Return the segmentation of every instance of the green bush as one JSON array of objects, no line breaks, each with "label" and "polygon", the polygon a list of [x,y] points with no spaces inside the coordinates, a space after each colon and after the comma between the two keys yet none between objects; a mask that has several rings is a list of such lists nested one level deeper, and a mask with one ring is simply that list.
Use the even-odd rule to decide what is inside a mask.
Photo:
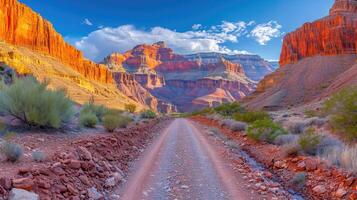
[{"label": "green bush", "polygon": [[309,118],[315,117],[319,117],[319,115],[318,111],[314,110],[307,110],[305,111],[304,112],[305,116]]},{"label": "green bush", "polygon": [[268,113],[261,111],[252,111],[254,112],[237,113],[233,115],[233,119],[237,120],[238,121],[242,121],[248,123],[254,123],[256,121],[265,119],[269,119],[270,117]]},{"label": "green bush", "polygon": [[237,102],[232,102],[234,103],[226,103],[219,106],[215,108],[214,109],[215,112],[224,116],[231,116],[236,113],[244,112],[244,108]]},{"label": "green bush", "polygon": [[270,119],[264,119],[262,120],[258,120],[253,123],[248,127],[247,136],[255,140],[265,141],[271,143],[273,143],[276,138],[280,135],[287,134],[287,131],[284,129],[279,125],[275,123]]},{"label": "green bush", "polygon": [[81,112],[79,119],[81,125],[85,127],[91,128],[95,128],[95,127],[98,123],[99,122],[98,118],[94,113],[90,112],[83,112],[83,113]]},{"label": "green bush", "polygon": [[15,162],[19,160],[22,156],[23,155],[23,151],[20,145],[13,143],[9,142],[5,141],[7,142],[3,142],[2,147],[1,149],[3,153],[6,157],[7,160],[11,162]]},{"label": "green bush", "polygon": [[299,137],[298,142],[301,148],[304,152],[308,154],[315,155],[316,153],[317,148],[321,140],[321,136],[315,133],[314,129],[310,127],[306,132]]},{"label": "green bush", "polygon": [[131,113],[135,113],[135,112],[137,108],[135,104],[125,104],[125,110]]},{"label": "green bush", "polygon": [[107,113],[108,109],[102,105],[95,105],[94,103],[90,102],[88,103],[86,103],[82,106],[80,114],[88,113],[92,113],[92,114],[96,115],[97,119],[100,121],[102,121],[103,116]]},{"label": "green bush", "polygon": [[73,106],[73,102],[67,98],[67,96],[64,90],[51,91],[47,89],[47,82],[41,83],[37,82],[35,78],[31,77],[25,77],[27,78],[15,79],[13,84],[9,85],[2,84],[0,94],[0,112],[6,115],[10,115],[31,126],[50,128],[58,128],[72,117],[74,113]]},{"label": "green bush", "polygon": [[323,112],[331,116],[331,121],[332,125],[335,129],[340,130],[346,133],[348,138],[354,140],[352,139],[357,139],[357,100],[357,86],[353,86],[342,90],[333,96],[324,103]]},{"label": "green bush", "polygon": [[144,111],[140,114],[141,118],[147,119],[151,119],[156,118],[156,113],[151,110],[147,110],[145,111]]},{"label": "green bush", "polygon": [[115,114],[111,113],[112,114],[106,114],[103,118],[103,125],[106,129],[108,132],[112,132],[116,129],[120,127],[123,127],[127,125],[130,121],[129,119],[122,119],[126,117],[124,117],[118,114],[119,113]]}]

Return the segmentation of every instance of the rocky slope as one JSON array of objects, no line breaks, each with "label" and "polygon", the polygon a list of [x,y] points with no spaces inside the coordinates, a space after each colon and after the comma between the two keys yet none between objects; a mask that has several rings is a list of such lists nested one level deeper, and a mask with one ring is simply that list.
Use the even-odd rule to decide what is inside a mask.
[{"label": "rocky slope", "polygon": [[311,23],[307,23],[295,31],[286,35],[283,44],[280,61],[280,67],[277,71],[266,77],[259,83],[255,94],[248,98],[246,100],[251,107],[278,109],[283,107],[304,104],[316,100],[320,100],[344,87],[357,83],[356,73],[357,39],[357,0],[336,0],[334,6],[330,11],[330,15]]},{"label": "rocky slope", "polygon": [[108,68],[113,69],[123,69],[134,77],[134,79],[147,89],[156,97],[161,100],[174,104],[181,111],[189,111],[198,109],[205,106],[210,106],[225,102],[230,102],[240,99],[250,93],[255,87],[254,82],[249,79],[245,74],[244,68],[241,64],[228,61],[222,57],[210,62],[202,62],[198,60],[191,60],[181,55],[175,54],[172,49],[168,48],[164,42],[159,42],[152,45],[139,45],[128,51],[123,54],[113,53],[103,60],[103,64],[107,64]]},{"label": "rocky slope", "polygon": [[196,61],[209,64],[210,63],[215,63],[221,59],[223,58],[224,59],[233,63],[240,64],[243,66],[245,72],[247,77],[254,81],[260,81],[264,76],[273,72],[276,68],[276,63],[271,63],[261,58],[260,56],[256,55],[251,55],[239,54],[231,55],[219,53],[200,53],[196,54],[186,55],[184,57],[192,61]]},{"label": "rocky slope", "polygon": [[[96,102],[104,104],[107,106],[122,109],[126,103],[134,103],[141,109],[150,107],[155,110],[157,109],[158,101],[144,88],[134,80],[128,81],[121,81],[118,79],[114,79],[113,74],[105,65],[95,63],[84,58],[81,52],[65,42],[61,35],[53,28],[52,24],[44,19],[38,14],[25,5],[15,0],[0,0],[0,39],[1,43],[0,60],[16,70],[19,73],[31,74],[42,81],[45,78],[50,79],[52,88],[66,88],[71,98],[80,103],[87,101],[92,95]],[[116,72],[123,72],[124,70],[112,65],[111,69]]]}]

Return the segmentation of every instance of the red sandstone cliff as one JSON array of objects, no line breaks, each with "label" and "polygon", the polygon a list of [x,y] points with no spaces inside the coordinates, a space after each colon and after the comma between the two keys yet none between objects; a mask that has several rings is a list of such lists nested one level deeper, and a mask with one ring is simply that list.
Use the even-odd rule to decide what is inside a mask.
[{"label": "red sandstone cliff", "polygon": [[281,66],[278,70],[264,78],[258,85],[256,92],[251,96],[245,100],[250,107],[255,108],[284,108],[287,106],[294,106],[320,100],[346,86],[357,83],[357,77],[350,74],[356,74],[357,42],[357,0],[336,0],[328,16],[311,23],[307,23],[295,31],[286,35],[283,43],[280,61]]},{"label": "red sandstone cliff", "polygon": [[94,80],[104,83],[113,83],[112,75],[110,72],[105,66],[99,65],[83,58],[82,53],[70,45],[65,42],[60,34],[56,32],[51,23],[43,19],[43,18],[28,7],[21,3],[17,2],[17,0],[0,0],[0,39],[6,42],[14,45],[23,46],[49,55],[53,57],[57,58],[88,78]]},{"label": "red sandstone cliff", "polygon": [[291,33],[287,34],[284,38],[280,60],[280,65],[283,66],[287,64],[295,63],[304,58],[319,55],[357,54],[357,0],[336,0],[336,1],[333,7],[330,11],[330,15],[326,17],[311,23],[305,23],[302,27]]}]

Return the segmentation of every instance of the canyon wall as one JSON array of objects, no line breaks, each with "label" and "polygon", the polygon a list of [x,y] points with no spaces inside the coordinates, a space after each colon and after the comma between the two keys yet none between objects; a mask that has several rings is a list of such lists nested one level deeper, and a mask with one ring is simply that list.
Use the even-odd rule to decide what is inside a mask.
[{"label": "canyon wall", "polygon": [[330,15],[326,17],[311,23],[305,23],[302,27],[291,33],[287,34],[284,38],[280,60],[280,65],[282,66],[294,63],[304,58],[319,55],[329,55],[352,54],[357,54],[357,15],[356,17],[357,9],[357,0],[337,0],[330,11]]},{"label": "canyon wall", "polygon": [[38,14],[25,5],[15,0],[0,0],[0,40],[13,45],[26,47],[49,55],[58,59],[83,75],[87,78],[104,83],[113,83],[112,73],[104,66],[97,64],[88,60],[83,57],[82,53],[70,45],[66,43],[60,34],[56,32],[51,23],[45,20]]},{"label": "canyon wall", "polygon": [[284,38],[280,61],[280,68],[260,81],[254,94],[244,100],[252,108],[277,109],[306,104],[315,101],[320,101],[344,87],[353,85],[357,83],[357,67],[356,63],[357,53],[357,0],[336,0],[328,16],[311,23],[306,23],[300,28],[288,34]]}]

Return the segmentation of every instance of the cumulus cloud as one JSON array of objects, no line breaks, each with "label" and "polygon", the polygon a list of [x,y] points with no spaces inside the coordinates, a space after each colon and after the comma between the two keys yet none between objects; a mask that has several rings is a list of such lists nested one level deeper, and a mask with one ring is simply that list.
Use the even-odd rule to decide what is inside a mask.
[{"label": "cumulus cloud", "polygon": [[87,18],[85,18],[82,23],[89,26],[92,26],[94,24]]},{"label": "cumulus cloud", "polygon": [[258,43],[262,45],[266,45],[272,38],[276,38],[281,36],[282,34],[280,30],[282,27],[278,22],[274,21],[269,21],[271,22],[260,24],[259,24],[251,31],[250,36],[252,36]]},{"label": "cumulus cloud", "polygon": [[154,27],[150,29],[139,29],[132,25],[124,25],[117,27],[103,27],[76,41],[74,44],[78,49],[82,50],[87,58],[97,61],[101,61],[106,56],[113,52],[124,52],[139,44],[151,44],[160,41],[164,41],[176,52],[182,54],[188,54],[200,52],[218,52],[232,54],[242,53],[245,54],[250,54],[246,51],[232,50],[225,45],[229,42],[237,43],[242,36],[246,37],[250,33],[249,28],[252,29],[255,23],[254,21],[248,22],[239,21],[233,22],[223,21],[221,24],[205,28],[200,24],[194,24],[191,31],[180,32],[162,27]]},{"label": "cumulus cloud", "polygon": [[201,28],[203,26],[200,24],[194,24],[193,26],[192,24],[192,29],[195,30],[197,30]]}]

